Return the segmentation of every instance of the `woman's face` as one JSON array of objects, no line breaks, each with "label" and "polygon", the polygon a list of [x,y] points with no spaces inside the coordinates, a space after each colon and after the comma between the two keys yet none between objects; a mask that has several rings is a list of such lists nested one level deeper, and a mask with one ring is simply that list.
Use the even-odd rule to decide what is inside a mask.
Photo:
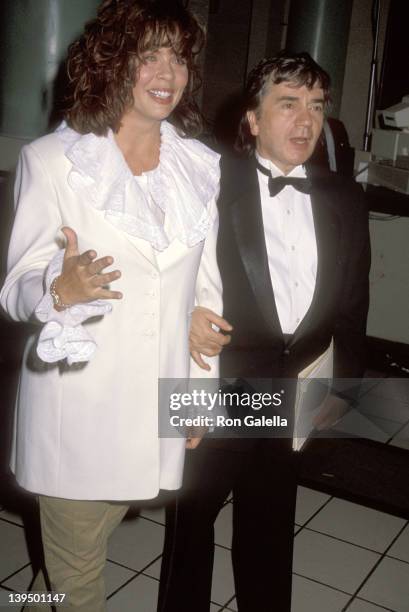
[{"label": "woman's face", "polygon": [[184,60],[178,56],[171,47],[160,47],[158,50],[144,52],[138,71],[138,78],[133,90],[134,103],[130,112],[135,115],[141,120],[148,121],[161,121],[169,116],[179,102],[188,81],[188,69]]}]

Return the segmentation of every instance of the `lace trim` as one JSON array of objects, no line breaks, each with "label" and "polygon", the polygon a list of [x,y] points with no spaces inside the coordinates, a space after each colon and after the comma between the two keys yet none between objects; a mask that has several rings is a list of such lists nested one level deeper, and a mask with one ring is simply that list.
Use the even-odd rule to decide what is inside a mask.
[{"label": "lace trim", "polygon": [[82,324],[86,319],[96,316],[102,316],[112,311],[112,305],[103,300],[97,300],[83,304],[76,304],[62,311],[56,311],[53,306],[53,301],[49,291],[52,280],[61,273],[65,250],[59,250],[47,268],[45,278],[46,292],[35,308],[35,314],[39,321],[45,323],[40,334],[37,346],[37,354],[44,362],[53,363],[67,358],[68,365],[78,362],[89,361],[97,347],[96,342]]},{"label": "lace trim", "polygon": [[[220,175],[219,164],[220,156],[195,139],[182,139],[172,125],[164,121],[161,125],[160,163],[156,169],[145,174],[146,182],[139,181],[132,174],[110,130],[108,137],[99,137],[92,134],[81,135],[63,124],[58,128],[57,133],[63,144],[65,154],[73,166],[68,175],[68,183],[84,202],[88,202],[97,209],[105,211],[106,220],[128,234],[149,241],[155,249],[162,251],[176,238],[190,248],[205,238],[214,221],[214,215],[209,212],[209,203],[218,193]],[[165,223],[161,222],[165,212]]]}]

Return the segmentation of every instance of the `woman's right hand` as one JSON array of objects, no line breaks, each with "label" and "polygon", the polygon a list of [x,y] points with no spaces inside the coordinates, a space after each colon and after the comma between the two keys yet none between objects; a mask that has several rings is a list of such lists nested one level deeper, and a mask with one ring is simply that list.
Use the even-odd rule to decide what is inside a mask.
[{"label": "woman's right hand", "polygon": [[[210,309],[198,306],[192,311],[189,338],[189,345],[191,356],[198,366],[202,369],[210,371],[210,365],[204,361],[202,355],[210,357],[217,356],[222,350],[231,340],[231,335],[221,332],[230,332],[233,330],[232,325],[225,319],[215,313]],[[217,331],[213,329],[213,324],[223,331]]]},{"label": "woman's right hand", "polygon": [[97,254],[93,249],[80,254],[78,248],[77,233],[69,227],[63,227],[62,230],[67,240],[61,275],[56,279],[55,289],[63,303],[67,305],[90,302],[99,299],[119,299],[123,297],[121,292],[108,290],[105,286],[120,278],[121,274],[119,270],[103,273],[104,269],[113,264],[114,260],[110,255],[97,259]]}]

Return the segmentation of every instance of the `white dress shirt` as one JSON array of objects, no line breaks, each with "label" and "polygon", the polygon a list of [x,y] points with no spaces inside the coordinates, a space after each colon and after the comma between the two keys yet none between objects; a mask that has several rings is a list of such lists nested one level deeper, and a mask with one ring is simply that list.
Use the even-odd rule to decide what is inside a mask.
[{"label": "white dress shirt", "polygon": [[[269,196],[268,177],[258,170],[258,177],[261,200],[262,213],[269,268],[279,320],[283,334],[293,334],[309,309],[315,288],[317,269],[317,248],[310,196],[300,192],[291,186],[286,186],[274,197]],[[283,174],[272,162],[256,154],[259,163],[271,171],[273,178]],[[289,173],[289,177],[306,177],[304,166],[297,166]]]}]

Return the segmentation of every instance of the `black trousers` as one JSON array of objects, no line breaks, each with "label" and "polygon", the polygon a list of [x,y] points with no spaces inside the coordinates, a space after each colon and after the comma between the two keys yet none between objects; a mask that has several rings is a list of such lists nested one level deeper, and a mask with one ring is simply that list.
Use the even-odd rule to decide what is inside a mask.
[{"label": "black trousers", "polygon": [[237,601],[239,612],[290,612],[294,516],[296,500],[296,481],[295,456],[291,449],[291,440],[283,439],[221,440],[204,439],[198,449],[187,452],[183,488],[168,510],[164,553],[162,565],[158,612],[209,612],[214,550],[214,522],[229,493],[233,489],[233,528],[232,559]]}]

